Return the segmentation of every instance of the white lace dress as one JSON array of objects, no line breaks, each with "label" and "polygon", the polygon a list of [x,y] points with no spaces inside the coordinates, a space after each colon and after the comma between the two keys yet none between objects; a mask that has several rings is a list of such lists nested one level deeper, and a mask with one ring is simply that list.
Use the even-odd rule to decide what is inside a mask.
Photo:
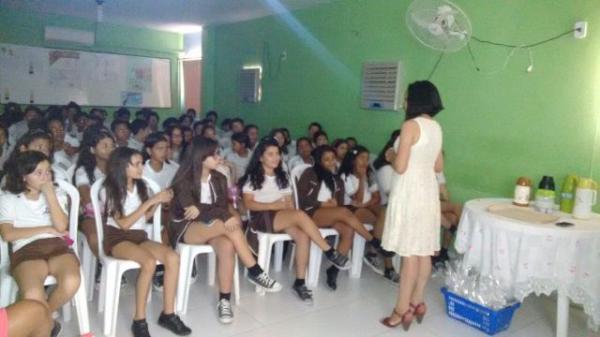
[{"label": "white lace dress", "polygon": [[[418,117],[413,120],[420,126],[420,138],[411,148],[407,169],[403,175],[395,174],[392,183],[388,204],[382,244],[386,250],[394,251],[401,256],[431,256],[436,251],[440,249],[440,216],[439,187],[435,176],[434,165],[442,147],[442,131],[440,125],[432,119]],[[397,138],[394,145],[394,150],[398,152],[399,138]]]}]

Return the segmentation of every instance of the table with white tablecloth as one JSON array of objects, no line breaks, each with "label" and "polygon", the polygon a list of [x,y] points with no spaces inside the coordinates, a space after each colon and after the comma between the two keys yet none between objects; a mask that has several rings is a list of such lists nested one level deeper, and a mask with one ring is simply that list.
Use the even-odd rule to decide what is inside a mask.
[{"label": "table with white tablecloth", "polygon": [[[476,199],[466,202],[459,226],[455,246],[459,253],[464,254],[463,261],[465,267],[473,267],[483,275],[491,276],[513,291],[515,297],[521,301],[531,293],[548,295],[554,291],[558,291],[557,336],[566,337],[568,329],[568,320],[569,300],[582,305],[592,324],[597,328],[600,324],[600,214],[594,214],[587,220],[574,219],[570,214],[557,213],[559,220],[548,223],[540,223],[518,220],[489,212],[488,208],[492,206],[512,203],[507,199]],[[554,224],[558,221],[566,221],[575,224],[569,227],[560,227]]]}]

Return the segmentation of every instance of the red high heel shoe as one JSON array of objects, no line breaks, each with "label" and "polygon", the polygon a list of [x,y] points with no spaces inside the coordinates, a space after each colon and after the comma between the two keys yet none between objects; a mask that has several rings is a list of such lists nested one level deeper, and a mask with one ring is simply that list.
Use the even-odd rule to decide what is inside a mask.
[{"label": "red high heel shoe", "polygon": [[410,306],[413,311],[415,316],[418,323],[421,324],[422,321],[427,311],[426,303],[422,302],[416,305],[415,305],[411,303]]},{"label": "red high heel shoe", "polygon": [[[400,325],[402,325],[404,330],[408,331],[414,317],[413,318],[412,308],[410,308],[403,314],[400,313],[394,308],[392,315],[381,320],[380,322],[384,325],[389,328],[395,328]],[[395,323],[391,323],[391,319],[395,316],[399,317],[402,319],[401,320]]]}]

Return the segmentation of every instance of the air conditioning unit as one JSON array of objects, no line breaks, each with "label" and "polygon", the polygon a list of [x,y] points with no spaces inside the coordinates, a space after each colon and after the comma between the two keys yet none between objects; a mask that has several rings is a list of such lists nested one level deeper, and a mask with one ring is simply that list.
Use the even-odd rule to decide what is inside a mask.
[{"label": "air conditioning unit", "polygon": [[83,30],[66,28],[60,27],[46,26],[44,34],[45,40],[47,42],[65,42],[91,46],[95,44],[95,36],[94,32]]},{"label": "air conditioning unit", "polygon": [[363,64],[363,70],[361,88],[361,107],[365,109],[380,110],[386,110],[399,111],[402,107],[402,79],[401,62],[395,62],[383,63],[381,62],[367,62]]},{"label": "air conditioning unit", "polygon": [[242,102],[249,103],[256,103],[260,102],[262,93],[261,82],[261,74],[262,70],[261,67],[244,67],[240,72],[240,98]]}]

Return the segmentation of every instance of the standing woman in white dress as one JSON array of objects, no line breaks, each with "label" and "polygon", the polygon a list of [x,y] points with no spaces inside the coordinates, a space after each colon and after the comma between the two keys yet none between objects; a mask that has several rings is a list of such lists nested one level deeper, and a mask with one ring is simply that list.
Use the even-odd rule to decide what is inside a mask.
[{"label": "standing woman in white dress", "polygon": [[401,324],[407,331],[414,317],[420,323],[427,310],[424,300],[424,292],[431,273],[431,256],[440,249],[440,213],[439,190],[435,174],[443,170],[442,145],[442,131],[440,125],[432,118],[444,108],[437,89],[430,81],[418,81],[409,85],[405,103],[406,119],[402,126],[400,135],[394,143],[395,157],[392,162],[395,173],[390,193],[382,242],[384,249],[394,252],[403,257],[398,296],[393,313],[381,321],[386,326],[395,327]]}]

